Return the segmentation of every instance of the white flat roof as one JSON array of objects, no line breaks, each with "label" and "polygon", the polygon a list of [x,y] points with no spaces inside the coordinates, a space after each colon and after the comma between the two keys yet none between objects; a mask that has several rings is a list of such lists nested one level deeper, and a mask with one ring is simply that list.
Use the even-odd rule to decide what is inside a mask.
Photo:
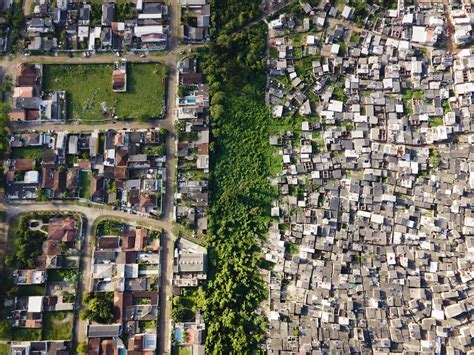
[{"label": "white flat roof", "polygon": [[154,34],[163,34],[163,26],[159,25],[151,25],[149,26],[135,26],[134,31],[135,35],[138,37],[142,37],[143,35]]},{"label": "white flat roof", "polygon": [[37,313],[42,312],[43,308],[43,296],[30,296],[28,299],[28,312],[35,313]]}]

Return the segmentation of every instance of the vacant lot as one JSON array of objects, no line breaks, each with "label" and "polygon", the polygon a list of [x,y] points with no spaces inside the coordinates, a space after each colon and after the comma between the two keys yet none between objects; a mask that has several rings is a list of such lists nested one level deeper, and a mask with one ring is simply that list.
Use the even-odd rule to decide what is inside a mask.
[{"label": "vacant lot", "polygon": [[44,65],[43,90],[65,90],[67,94],[67,115],[69,119],[99,121],[117,114],[119,119],[130,118],[138,120],[160,117],[163,111],[166,81],[166,67],[162,64],[157,63],[149,64],[134,64],[128,63],[127,93],[113,93],[112,88],[112,77],[113,65],[106,64],[94,65]]},{"label": "vacant lot", "polygon": [[67,340],[71,339],[72,335],[73,317],[73,312],[68,312],[62,311],[60,312],[45,312],[43,322],[43,339],[48,340]]}]

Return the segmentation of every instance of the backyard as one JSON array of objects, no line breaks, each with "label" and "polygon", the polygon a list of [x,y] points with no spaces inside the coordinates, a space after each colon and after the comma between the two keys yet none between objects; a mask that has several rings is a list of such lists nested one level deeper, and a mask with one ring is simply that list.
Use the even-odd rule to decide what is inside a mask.
[{"label": "backyard", "polygon": [[78,281],[78,274],[77,270],[71,269],[51,269],[49,270],[48,271],[48,282],[65,282],[63,281],[75,283]]},{"label": "backyard", "polygon": [[17,341],[40,341],[41,339],[41,329],[16,328],[14,328],[13,331],[13,335],[12,340]]},{"label": "backyard", "polygon": [[138,120],[161,117],[163,113],[166,81],[166,67],[161,63],[147,64],[135,64],[129,63],[127,68],[127,92],[121,93],[112,92],[112,77],[113,65],[106,64],[94,65],[44,65],[43,87],[45,91],[52,90],[65,90],[67,95],[67,115],[68,119],[98,122],[117,114],[117,119],[131,118]]},{"label": "backyard", "polygon": [[20,148],[13,148],[11,154],[12,158],[16,159],[19,158],[37,159],[41,159],[43,155],[43,148],[33,147],[22,147]]},{"label": "backyard", "polygon": [[82,198],[89,199],[91,198],[92,180],[92,172],[88,171],[81,171],[80,176],[80,197]]},{"label": "backyard", "polygon": [[43,329],[43,339],[48,340],[67,340],[71,339],[72,335],[73,317],[73,312],[62,311],[60,312],[44,312]]}]

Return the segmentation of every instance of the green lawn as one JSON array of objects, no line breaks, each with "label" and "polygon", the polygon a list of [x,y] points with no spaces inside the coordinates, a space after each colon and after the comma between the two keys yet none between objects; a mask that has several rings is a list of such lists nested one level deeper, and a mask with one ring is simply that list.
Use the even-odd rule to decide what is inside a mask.
[{"label": "green lawn", "polygon": [[108,64],[92,65],[44,65],[43,88],[47,90],[65,90],[67,94],[67,115],[69,119],[94,120],[99,120],[110,116],[104,115],[101,104],[105,103],[109,114],[117,114],[120,119],[127,118],[141,120],[162,116],[166,82],[166,67],[159,63],[148,64],[128,64],[127,93],[113,93],[112,88],[112,74],[113,66]]},{"label": "green lawn", "polygon": [[6,355],[10,354],[10,348],[9,344],[0,344],[0,355]]},{"label": "green lawn", "polygon": [[67,340],[71,339],[72,335],[73,319],[73,312],[62,311],[60,312],[45,312],[43,315],[43,339],[48,340]]},{"label": "green lawn", "polygon": [[29,285],[25,286],[19,286],[18,289],[18,296],[41,296],[45,295],[45,287],[40,285]]},{"label": "green lawn", "polygon": [[172,354],[175,355],[191,355],[192,353],[192,347],[188,346],[174,346],[172,349]]},{"label": "green lawn", "polygon": [[156,326],[156,321],[140,321],[140,326],[143,328],[147,329],[156,330],[157,324]]},{"label": "green lawn", "polygon": [[19,148],[13,148],[12,151],[12,158],[24,158],[37,159],[41,159],[43,155],[43,148],[33,147],[23,147]]},{"label": "green lawn", "polygon": [[13,331],[13,339],[11,340],[18,341],[37,341],[41,340],[41,329],[35,329],[19,328],[15,328]]},{"label": "green lawn", "polygon": [[90,199],[91,195],[92,183],[92,173],[89,171],[81,171],[80,176],[80,196],[81,198]]}]

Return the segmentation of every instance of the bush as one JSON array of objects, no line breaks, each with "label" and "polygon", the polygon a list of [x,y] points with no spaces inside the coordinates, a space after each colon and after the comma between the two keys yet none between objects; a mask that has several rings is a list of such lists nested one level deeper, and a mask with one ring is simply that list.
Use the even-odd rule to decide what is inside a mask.
[{"label": "bush", "polygon": [[[270,117],[268,110],[264,105],[265,71],[266,66],[264,61],[266,30],[263,25],[244,30],[211,43],[208,52],[203,52],[205,73],[211,87],[219,88],[222,93],[211,104],[211,117],[214,152],[211,162],[210,186],[212,198],[209,223],[208,247],[212,272],[209,276],[204,313],[207,326],[206,351],[210,353],[250,353],[257,349],[264,339],[266,324],[264,317],[254,312],[266,295],[266,288],[257,271],[257,265],[260,259],[259,238],[264,238],[268,230],[270,205],[273,195],[267,179],[272,153],[268,143],[268,128]],[[183,309],[179,304],[174,316],[182,316]]]},{"label": "bush", "polygon": [[113,292],[90,292],[85,295],[83,301],[86,308],[82,310],[80,316],[82,320],[88,320],[93,321],[104,324],[111,324],[113,317]]},{"label": "bush", "polygon": [[10,340],[12,337],[12,333],[11,322],[7,320],[0,320],[0,340]]},{"label": "bush", "polygon": [[6,265],[17,268],[33,268],[35,265],[35,260],[42,252],[42,245],[47,236],[40,231],[33,231],[28,228],[28,221],[30,217],[22,216],[20,219],[14,243],[15,247],[15,251],[13,255],[9,256],[5,260]]},{"label": "bush", "polygon": [[441,162],[441,160],[439,152],[435,149],[430,149],[429,163],[434,169],[438,168]]},{"label": "bush", "polygon": [[77,353],[81,354],[85,354],[87,350],[87,342],[83,341],[84,342],[79,343],[76,349]]}]

